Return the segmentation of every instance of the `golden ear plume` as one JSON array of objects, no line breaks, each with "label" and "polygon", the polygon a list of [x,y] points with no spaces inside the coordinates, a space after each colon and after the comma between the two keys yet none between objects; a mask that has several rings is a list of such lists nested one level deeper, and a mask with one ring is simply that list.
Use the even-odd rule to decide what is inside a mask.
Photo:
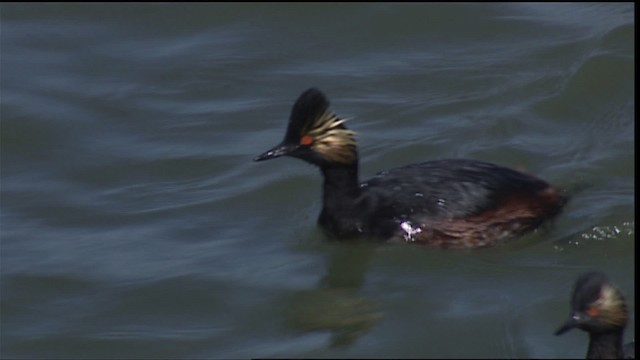
[{"label": "golden ear plume", "polygon": [[600,298],[593,304],[600,309],[601,313],[600,320],[615,326],[624,326],[627,321],[627,309],[625,301],[623,297],[617,289],[610,285],[606,285],[602,287]]},{"label": "golden ear plume", "polygon": [[357,157],[356,148],[355,133],[342,125],[347,119],[341,119],[331,112],[326,111],[308,125],[303,134],[313,137],[312,149],[330,161],[349,164],[355,161]]}]

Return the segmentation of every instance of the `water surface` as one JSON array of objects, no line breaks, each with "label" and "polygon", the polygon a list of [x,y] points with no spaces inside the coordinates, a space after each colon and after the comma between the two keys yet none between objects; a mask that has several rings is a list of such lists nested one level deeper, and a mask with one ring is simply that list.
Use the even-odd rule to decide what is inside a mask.
[{"label": "water surface", "polygon": [[[627,295],[631,313],[626,338],[635,337],[634,114],[634,4],[175,4],[155,4],[4,4],[0,7],[1,277],[1,354],[3,358],[51,358],[440,357],[533,358],[584,357],[588,337],[577,330],[557,338],[552,334],[569,313],[569,295],[576,276],[587,270],[605,271]],[[328,242],[314,224],[322,202],[318,170],[293,158],[255,164],[250,159],[282,140],[292,101],[311,85],[321,88],[332,101],[332,108],[357,132],[363,180],[383,169],[437,158],[464,157],[494,162],[531,172],[575,195],[564,212],[551,227],[496,248],[473,251],[449,251],[412,246],[382,246]]]}]

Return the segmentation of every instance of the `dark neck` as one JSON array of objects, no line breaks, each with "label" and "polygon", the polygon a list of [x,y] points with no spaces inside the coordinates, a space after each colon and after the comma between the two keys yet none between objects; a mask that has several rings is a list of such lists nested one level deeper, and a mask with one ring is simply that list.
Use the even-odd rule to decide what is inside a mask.
[{"label": "dark neck", "polygon": [[323,208],[317,222],[333,236],[342,237],[355,235],[361,231],[362,226],[358,220],[360,214],[357,209],[357,199],[360,194],[360,190],[358,178],[358,163],[347,165],[338,165],[322,166],[321,169],[324,179],[323,192]]},{"label": "dark neck", "polygon": [[614,359],[623,357],[622,345],[623,343],[623,329],[620,329],[614,332],[600,333],[590,333],[590,340],[587,355],[587,359]]},{"label": "dark neck", "polygon": [[347,165],[337,165],[323,166],[321,169],[324,179],[323,189],[324,203],[325,207],[334,205],[337,202],[344,202],[350,199],[355,199],[360,193],[358,174],[358,164],[357,162]]}]

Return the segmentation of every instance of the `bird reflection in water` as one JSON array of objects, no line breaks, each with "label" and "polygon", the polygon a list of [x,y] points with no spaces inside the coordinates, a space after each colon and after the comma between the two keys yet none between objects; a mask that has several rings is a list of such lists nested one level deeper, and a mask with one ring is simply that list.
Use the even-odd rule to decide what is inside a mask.
[{"label": "bird reflection in water", "polygon": [[295,331],[308,332],[328,331],[332,334],[331,339],[331,347],[342,347],[351,345],[360,337],[368,332],[382,317],[378,303],[358,293],[363,283],[366,270],[375,247],[370,244],[339,244],[331,250],[327,274],[321,280],[318,288],[309,290],[299,291],[292,296],[290,305],[287,311],[287,325]]}]

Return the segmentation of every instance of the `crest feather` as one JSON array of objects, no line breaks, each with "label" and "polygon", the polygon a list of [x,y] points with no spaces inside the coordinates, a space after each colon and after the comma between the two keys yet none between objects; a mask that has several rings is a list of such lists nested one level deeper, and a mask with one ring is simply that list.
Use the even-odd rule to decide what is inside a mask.
[{"label": "crest feather", "polygon": [[627,321],[627,309],[625,301],[619,290],[608,284],[606,284],[602,287],[600,296],[596,302],[593,305],[599,308],[601,312],[600,320],[606,323],[616,326],[624,326]]},{"label": "crest feather", "polygon": [[303,134],[311,136],[314,140],[312,145],[313,150],[329,160],[342,163],[352,163],[357,159],[356,148],[355,133],[347,128],[343,124],[347,119],[341,119],[331,112],[327,110],[318,116],[305,127]]}]

